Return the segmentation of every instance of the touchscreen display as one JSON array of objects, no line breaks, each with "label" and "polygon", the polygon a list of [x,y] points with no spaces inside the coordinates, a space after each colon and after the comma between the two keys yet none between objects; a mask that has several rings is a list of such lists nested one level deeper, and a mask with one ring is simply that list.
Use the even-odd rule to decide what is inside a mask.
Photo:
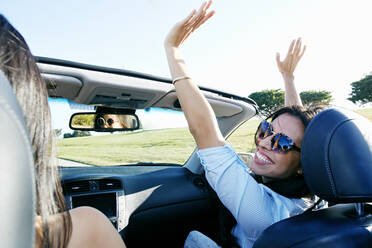
[{"label": "touchscreen display", "polygon": [[72,196],[72,207],[74,208],[82,206],[88,206],[93,207],[99,210],[103,213],[108,217],[116,217],[116,193],[107,193],[103,194],[95,194],[80,196]]}]

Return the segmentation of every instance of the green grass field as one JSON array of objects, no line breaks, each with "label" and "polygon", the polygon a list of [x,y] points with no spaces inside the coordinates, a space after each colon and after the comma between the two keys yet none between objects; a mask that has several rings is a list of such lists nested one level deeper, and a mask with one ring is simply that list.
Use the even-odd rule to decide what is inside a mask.
[{"label": "green grass field", "polygon": [[368,109],[364,109],[356,110],[356,112],[364,116],[370,120],[372,121],[372,108],[366,108]]},{"label": "green grass field", "polygon": [[[62,158],[94,165],[115,165],[136,163],[138,162],[173,163],[184,164],[194,149],[195,143],[187,128],[177,128],[173,129],[156,130],[105,135],[103,136],[95,136],[71,138],[58,140],[58,157]],[[237,152],[252,152],[254,149],[253,137],[259,122],[258,120],[255,121],[247,121],[242,125],[227,139],[232,145]],[[357,110],[359,114],[363,115],[372,121],[372,108],[369,109]]]},{"label": "green grass field", "polygon": [[58,141],[58,157],[95,165],[109,165],[128,164],[140,162],[170,162],[183,164],[193,150],[195,146],[192,136],[189,133],[187,128],[178,128],[176,129],[159,130],[136,132],[115,134],[111,134],[102,136],[94,136],[63,139]]}]

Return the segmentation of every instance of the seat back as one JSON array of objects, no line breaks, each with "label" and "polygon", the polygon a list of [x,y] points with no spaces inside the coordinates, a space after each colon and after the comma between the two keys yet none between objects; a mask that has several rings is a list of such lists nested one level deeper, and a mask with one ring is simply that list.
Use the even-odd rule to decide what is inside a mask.
[{"label": "seat back", "polygon": [[316,195],[328,201],[341,204],[328,208],[309,212],[280,221],[271,226],[264,231],[255,243],[254,247],[372,247],[372,206],[363,203],[372,201],[372,122],[352,112],[335,109],[328,109],[320,113],[312,120],[307,128],[303,139],[301,155],[301,161],[305,179],[311,191]]},{"label": "seat back", "polygon": [[13,248],[18,247],[34,247],[34,225],[35,191],[33,156],[29,136],[21,109],[9,83],[5,76],[0,71],[0,180],[1,184],[0,191],[0,239],[1,247]]}]

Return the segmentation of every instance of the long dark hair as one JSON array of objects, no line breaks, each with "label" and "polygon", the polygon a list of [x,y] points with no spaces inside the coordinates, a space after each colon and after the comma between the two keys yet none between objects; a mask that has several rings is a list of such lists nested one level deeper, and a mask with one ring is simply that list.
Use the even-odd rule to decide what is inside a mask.
[{"label": "long dark hair", "polygon": [[[305,197],[310,198],[312,194],[308,187],[302,174],[297,174],[285,179],[275,180],[263,183],[262,176],[256,175],[252,175],[258,183],[261,183],[268,187],[279,194],[289,198],[301,198]],[[224,248],[232,248],[239,247],[236,238],[231,233],[232,228],[236,225],[236,220],[227,208],[221,204],[219,208],[219,232],[217,238],[217,243]],[[302,124],[304,125],[305,129],[315,115],[324,109],[324,105],[311,105],[307,107],[298,106],[294,105],[295,106],[288,106],[280,108],[267,117],[266,120],[270,119],[274,120],[283,114],[289,114],[301,120]],[[317,201],[308,209],[313,209],[319,201]],[[257,130],[254,137],[256,142]]]},{"label": "long dark hair", "polygon": [[8,79],[19,102],[25,118],[32,144],[36,180],[36,209],[35,230],[36,236],[35,243],[36,247],[67,247],[72,228],[71,219],[66,207],[60,183],[56,161],[54,139],[54,132],[51,123],[51,118],[47,100],[48,94],[44,80],[42,78],[34,58],[21,34],[10,24],[4,16],[0,15],[0,69]]}]

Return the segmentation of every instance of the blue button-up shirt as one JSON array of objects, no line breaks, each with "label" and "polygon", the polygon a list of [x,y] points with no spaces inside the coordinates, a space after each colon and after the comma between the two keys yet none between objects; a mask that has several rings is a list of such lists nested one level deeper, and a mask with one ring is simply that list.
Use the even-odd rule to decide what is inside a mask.
[{"label": "blue button-up shirt", "polygon": [[[233,228],[232,233],[238,240],[239,245],[243,248],[252,247],[255,241],[264,229],[276,222],[294,215],[300,214],[309,207],[309,203],[301,199],[294,199],[285,197],[273,191],[269,188],[262,184],[257,183],[255,179],[250,175],[248,167],[240,158],[230,145],[226,144],[225,146],[216,147],[199,150],[198,155],[204,168],[206,177],[210,185],[215,191],[221,201],[233,215],[237,222],[236,226]],[[193,246],[187,246],[188,242],[187,240],[184,247],[212,247],[203,245],[205,239],[201,238],[198,245],[198,238],[194,236],[187,239],[193,239]]]}]

